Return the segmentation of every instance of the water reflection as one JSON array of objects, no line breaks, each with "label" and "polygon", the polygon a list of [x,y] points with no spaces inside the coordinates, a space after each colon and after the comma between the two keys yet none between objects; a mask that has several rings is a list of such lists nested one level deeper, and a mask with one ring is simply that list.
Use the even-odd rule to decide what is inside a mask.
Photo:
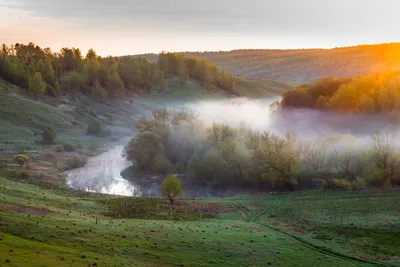
[{"label": "water reflection", "polygon": [[120,172],[128,167],[129,163],[122,157],[123,146],[118,146],[100,155],[89,159],[88,163],[84,167],[66,172],[67,176],[67,185],[76,190],[82,190],[90,192],[128,196],[140,196],[140,192],[136,186],[121,177]]}]

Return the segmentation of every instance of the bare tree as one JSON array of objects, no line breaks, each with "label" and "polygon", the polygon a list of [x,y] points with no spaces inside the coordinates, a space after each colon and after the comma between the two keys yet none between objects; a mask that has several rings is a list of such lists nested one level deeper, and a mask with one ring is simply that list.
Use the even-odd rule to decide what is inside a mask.
[{"label": "bare tree", "polygon": [[302,144],[302,153],[305,161],[311,170],[317,173],[322,173],[326,168],[328,164],[328,150],[331,139],[327,138],[328,139],[320,138],[316,139],[318,140],[310,141],[304,141]]},{"label": "bare tree", "polygon": [[387,132],[383,133],[377,132],[371,136],[373,140],[373,145],[371,153],[373,163],[375,164],[377,168],[380,172],[380,178],[384,187],[390,187],[393,181],[399,173],[400,161],[399,155],[396,154],[397,150],[397,146],[395,142],[395,134]]},{"label": "bare tree", "polygon": [[357,175],[358,166],[361,162],[357,162],[358,150],[358,145],[357,141],[354,136],[348,135],[343,135],[345,136],[340,136],[336,138],[332,145],[333,150],[331,156],[332,162],[334,166],[338,173],[341,173],[345,175],[347,179],[355,179]]}]

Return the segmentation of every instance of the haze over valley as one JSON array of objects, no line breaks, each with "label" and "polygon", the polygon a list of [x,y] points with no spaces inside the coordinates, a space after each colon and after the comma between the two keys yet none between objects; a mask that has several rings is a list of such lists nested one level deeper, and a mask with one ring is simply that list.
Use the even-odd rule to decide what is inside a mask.
[{"label": "haze over valley", "polygon": [[400,104],[400,36],[392,25],[398,25],[397,1],[333,1],[219,1],[118,1],[111,2],[0,0],[0,129],[0,266],[350,266],[400,266],[400,190],[400,144],[399,140]]}]

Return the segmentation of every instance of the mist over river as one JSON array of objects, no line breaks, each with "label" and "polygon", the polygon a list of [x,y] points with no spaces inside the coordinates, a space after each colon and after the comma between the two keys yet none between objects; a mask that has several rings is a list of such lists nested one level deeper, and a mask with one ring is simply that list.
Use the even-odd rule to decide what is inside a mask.
[{"label": "mist over river", "polygon": [[[89,159],[87,164],[83,167],[65,172],[67,179],[67,184],[71,189],[107,194],[127,196],[145,196],[160,197],[159,186],[163,177],[147,175],[138,182],[129,181],[121,176],[121,172],[129,167],[129,162],[122,157],[123,145],[118,145],[106,152]],[[174,109],[184,108],[195,111],[196,115],[205,122],[206,125],[210,125],[215,122],[228,124],[232,126],[238,126],[242,121],[258,130],[266,129],[269,124],[269,105],[279,98],[273,98],[261,100],[251,100],[244,98],[234,98],[236,99],[216,100],[190,102],[169,106]],[[185,191],[185,195],[189,197],[206,196],[215,196],[217,193],[211,193],[209,189],[190,183],[180,180]]]},{"label": "mist over river", "polygon": [[[375,131],[384,129],[389,123],[384,118],[362,115],[346,115],[334,113],[325,113],[313,110],[296,110],[284,112],[278,118],[270,116],[269,105],[280,98],[278,97],[260,100],[251,100],[244,98],[188,102],[172,105],[165,101],[163,107],[176,109],[185,108],[194,111],[198,118],[202,120],[207,128],[213,123],[223,123],[235,127],[243,123],[254,130],[261,132],[267,130],[274,134],[281,135],[288,131],[294,132],[298,136],[303,139],[343,134],[352,134],[367,145],[370,139],[370,135]],[[122,156],[124,145],[118,145],[103,154],[90,158],[87,164],[83,167],[65,172],[68,186],[74,189],[107,194],[129,196],[143,196],[160,197],[160,184],[164,177],[137,173],[125,180],[120,173],[129,167],[129,163]],[[233,193],[228,189],[224,188],[213,192],[210,188],[197,184],[186,177],[181,175],[180,180],[187,197],[198,197],[223,196]]]}]

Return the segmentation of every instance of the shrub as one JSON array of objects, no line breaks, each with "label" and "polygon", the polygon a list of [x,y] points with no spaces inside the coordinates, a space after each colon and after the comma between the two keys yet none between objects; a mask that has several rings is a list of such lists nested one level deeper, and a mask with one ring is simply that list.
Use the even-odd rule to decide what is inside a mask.
[{"label": "shrub", "polygon": [[53,144],[55,143],[56,135],[56,130],[52,127],[48,126],[50,127],[46,127],[42,133],[42,139],[44,144],[49,145]]},{"label": "shrub", "polygon": [[59,146],[56,147],[56,152],[64,152],[64,147],[59,145]]},{"label": "shrub", "polygon": [[88,135],[96,135],[101,133],[103,129],[103,127],[99,121],[98,120],[94,120],[88,125],[87,132]]},{"label": "shrub", "polygon": [[332,179],[332,183],[334,188],[347,190],[351,190],[352,188],[352,183],[346,179],[334,179],[336,178]]},{"label": "shrub", "polygon": [[29,161],[30,159],[27,155],[23,154],[18,154],[13,157],[13,161],[21,167],[25,166]]},{"label": "shrub", "polygon": [[73,152],[77,149],[76,148],[73,144],[67,143],[68,144],[64,144],[63,147],[64,151],[69,152]]},{"label": "shrub", "polygon": [[375,187],[382,187],[383,185],[382,176],[383,178],[384,174],[383,171],[378,169],[374,169],[371,174],[367,175],[365,178],[365,179],[367,183],[368,184]]},{"label": "shrub", "polygon": [[362,190],[366,189],[367,185],[367,183],[365,179],[360,177],[357,177],[352,183],[352,189],[355,190]]},{"label": "shrub", "polygon": [[76,156],[73,157],[67,161],[67,165],[66,168],[69,169],[73,169],[83,167],[87,162],[88,161],[84,158]]},{"label": "shrub", "polygon": [[313,184],[318,188],[322,189],[326,189],[330,187],[329,186],[326,180],[322,179],[318,179],[314,178],[313,180]]},{"label": "shrub", "polygon": [[25,170],[24,170],[19,173],[19,177],[22,179],[29,179],[31,176],[30,172]]},{"label": "shrub", "polygon": [[172,164],[169,161],[165,156],[164,154],[159,154],[153,159],[152,166],[152,170],[157,173],[163,174],[167,174],[172,172],[173,168]]},{"label": "shrub", "polygon": [[91,105],[89,109],[89,114],[94,117],[97,117],[97,115],[95,110]]}]

